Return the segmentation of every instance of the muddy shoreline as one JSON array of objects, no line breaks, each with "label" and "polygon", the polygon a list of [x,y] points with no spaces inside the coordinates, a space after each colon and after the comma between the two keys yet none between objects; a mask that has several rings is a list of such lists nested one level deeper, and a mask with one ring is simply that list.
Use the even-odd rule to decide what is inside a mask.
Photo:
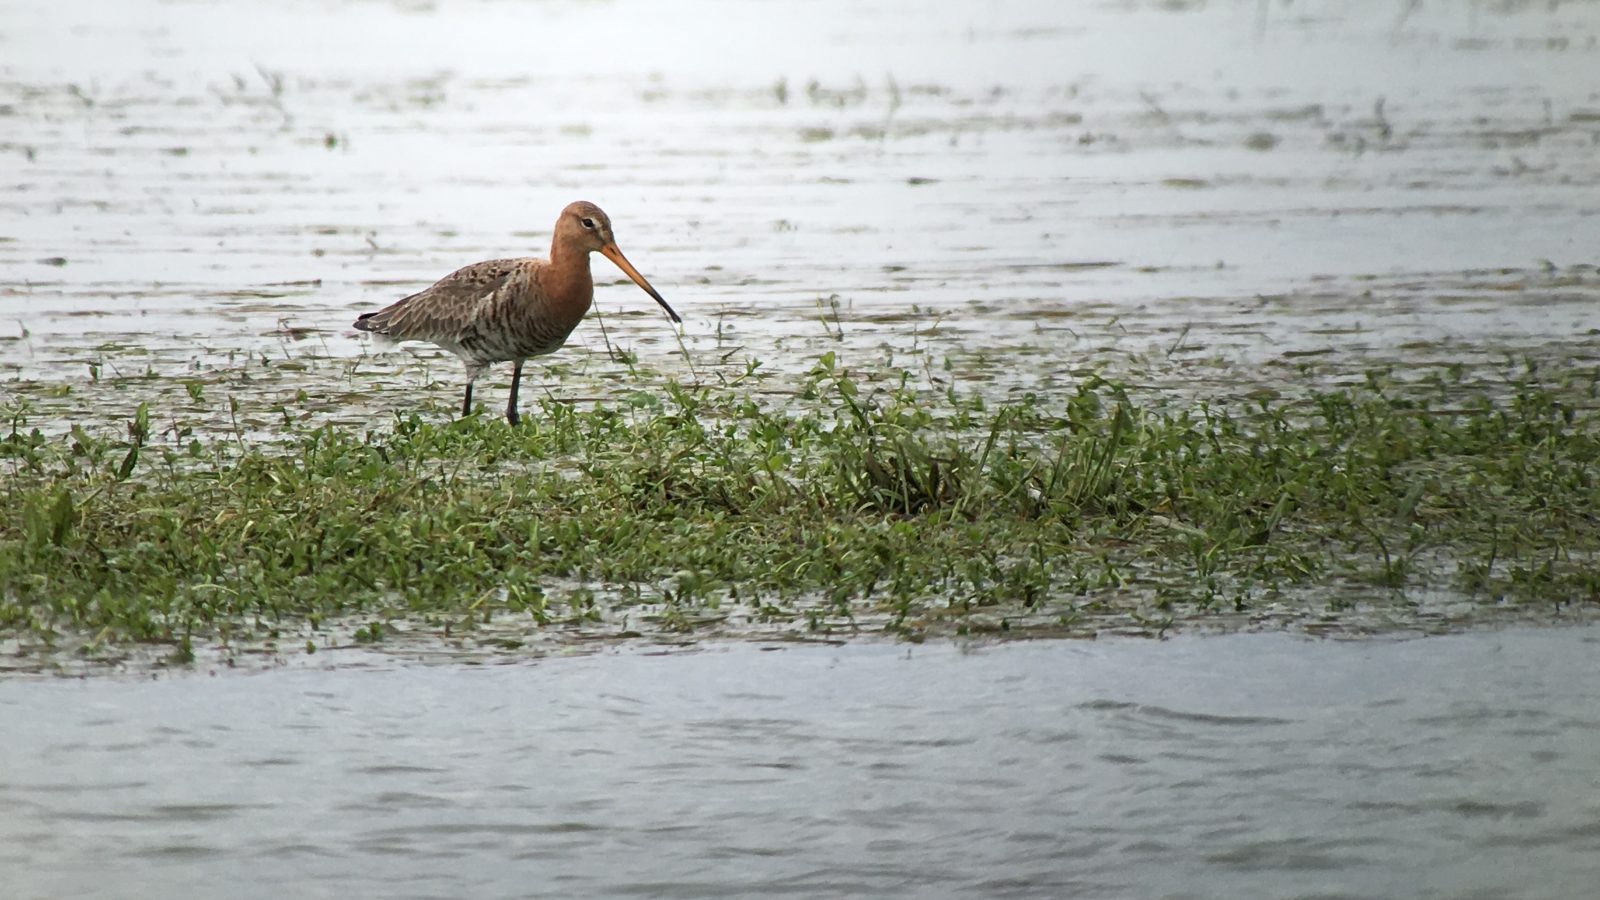
[{"label": "muddy shoreline", "polygon": [[[0,72],[0,154],[16,163],[0,201],[0,410],[49,441],[122,442],[143,407],[150,451],[186,458],[194,444],[286,448],[325,425],[348,435],[451,420],[460,365],[426,347],[375,358],[347,323],[473,259],[544,251],[554,210],[580,195],[605,205],[633,259],[687,319],[675,336],[622,276],[597,261],[598,311],[562,352],[531,368],[522,396],[576,413],[652,410],[675,387],[777,409],[797,402],[826,354],[873,392],[902,377],[925,400],[955,393],[996,406],[1032,402],[1056,416],[1085,384],[1108,378],[1149,409],[1276,404],[1302,412],[1322,393],[1378,387],[1400,397],[1428,396],[1432,416],[1514,399],[1529,380],[1551,389],[1577,418],[1594,415],[1600,358],[1600,278],[1590,237],[1600,216],[1600,98],[1584,81],[1599,54],[1600,18],[1587,6],[1407,10],[1393,18],[1334,11],[1292,16],[1251,4],[1103,4],[1066,19],[1051,3],[1009,5],[979,27],[958,10],[917,17],[913,31],[886,42],[879,17],[775,9],[787,41],[740,15],[711,16],[744,40],[694,30],[683,41],[736,48],[671,62],[612,34],[599,10],[562,6],[549,24],[576,42],[606,40],[602,57],[467,55],[417,38],[440,31],[442,11],[429,4],[357,5],[314,0],[323,28],[304,36],[294,12],[247,4],[248,30],[206,4],[102,3],[91,27],[25,4],[5,13]],[[1508,610],[1450,592],[1396,604],[1379,590],[1339,611],[1337,634],[1416,633],[1563,617],[1534,603]],[[1326,631],[1322,610],[1293,603],[1225,617],[1087,612],[1059,634],[1160,633],[1169,628]],[[489,625],[459,643],[401,614],[393,637],[420,655],[539,647],[562,626]],[[253,659],[351,644],[348,634],[289,628],[248,649]],[[759,612],[734,608],[688,624],[709,639],[765,639]],[[562,641],[665,639],[630,618]],[[517,33],[521,20],[497,3],[472,3],[464,21]],[[972,631],[1054,627],[1016,615],[969,622]],[[24,667],[53,664],[25,639],[7,650]],[[406,60],[345,49],[388,44],[420,47]],[[497,371],[481,393],[487,409],[504,397],[506,371]],[[658,613],[633,596],[628,616]]]}]

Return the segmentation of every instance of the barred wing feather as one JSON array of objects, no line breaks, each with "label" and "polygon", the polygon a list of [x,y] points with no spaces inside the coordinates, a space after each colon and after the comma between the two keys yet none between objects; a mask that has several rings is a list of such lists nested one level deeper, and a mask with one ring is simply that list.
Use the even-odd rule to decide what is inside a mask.
[{"label": "barred wing feather", "polygon": [[396,341],[421,340],[439,343],[455,343],[483,313],[483,309],[506,284],[524,259],[500,259],[481,262],[461,268],[422,291],[402,299],[379,311],[362,315],[355,321],[355,327]]}]

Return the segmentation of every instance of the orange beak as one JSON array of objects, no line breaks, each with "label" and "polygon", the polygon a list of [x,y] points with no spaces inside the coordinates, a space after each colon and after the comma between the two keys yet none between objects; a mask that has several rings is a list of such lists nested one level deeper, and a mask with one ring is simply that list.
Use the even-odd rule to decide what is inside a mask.
[{"label": "orange beak", "polygon": [[600,248],[600,252],[615,264],[633,281],[660,304],[674,323],[681,323],[681,319],[678,315],[640,273],[633,266],[626,258],[615,243],[608,243]]}]

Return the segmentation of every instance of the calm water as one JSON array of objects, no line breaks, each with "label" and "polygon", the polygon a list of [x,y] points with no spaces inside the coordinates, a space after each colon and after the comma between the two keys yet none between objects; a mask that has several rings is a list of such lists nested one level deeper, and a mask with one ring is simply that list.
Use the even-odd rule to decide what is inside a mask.
[{"label": "calm water", "polygon": [[[625,251],[685,316],[691,374],[653,304],[601,261],[595,267],[613,336],[649,365],[686,377],[757,358],[778,373],[804,372],[825,349],[856,360],[892,352],[911,369],[949,357],[998,391],[1070,384],[1072,369],[1156,351],[1158,363],[1238,362],[1233,379],[1326,353],[1355,370],[1394,359],[1435,364],[1581,352],[1600,294],[1591,240],[1600,211],[1600,4],[1333,2],[916,3],[903,0],[788,2],[447,2],[24,0],[0,8],[0,376],[73,382],[73,404],[120,418],[146,394],[154,407],[185,404],[185,392],[162,380],[102,397],[87,375],[226,378],[251,351],[312,368],[227,388],[248,407],[306,392],[315,415],[364,423],[380,388],[414,395],[377,400],[379,415],[414,404],[419,383],[461,378],[453,360],[428,370],[364,360],[348,321],[478,258],[545,252],[556,211],[581,196],[608,208]],[[620,377],[591,321],[556,362],[577,365],[550,387],[560,396],[588,396]],[[839,299],[843,333],[819,325],[818,300]],[[1019,362],[983,373],[983,354]]]},{"label": "calm water", "polygon": [[[544,250],[555,211],[580,196],[606,205],[628,254],[684,315],[688,363],[642,293],[604,283],[599,308],[645,370],[688,378],[760,358],[778,393],[823,352],[896,363],[995,391],[1069,389],[1084,367],[1131,370],[1144,383],[1216,397],[1263,379],[1325,385],[1374,365],[1410,372],[1529,356],[1551,367],[1593,365],[1600,292],[1592,240],[1600,212],[1600,4],[869,2],[239,2],[20,0],[0,9],[0,403],[25,398],[42,428],[77,422],[115,432],[141,399],[180,429],[231,428],[230,398],[247,429],[267,429],[284,403],[298,416],[364,426],[431,395],[458,397],[456,363],[368,360],[347,322],[471,260]],[[683,655],[608,654],[499,666],[394,664],[153,680],[0,680],[0,897],[1002,896],[1585,896],[1600,879],[1600,666],[1589,628],[1355,643],[1266,636],[954,648],[713,646]],[[587,322],[545,387],[564,398],[639,389]],[[838,319],[821,325],[818,302],[839,299]]]},{"label": "calm water", "polygon": [[614,654],[495,667],[415,666],[148,679],[0,682],[0,893],[9,898],[718,896],[1586,897],[1600,877],[1600,640],[1591,628],[1473,633],[1408,641],[1330,642],[1275,635],[1014,644],[986,647],[860,645],[764,650],[746,643],[662,656]]}]

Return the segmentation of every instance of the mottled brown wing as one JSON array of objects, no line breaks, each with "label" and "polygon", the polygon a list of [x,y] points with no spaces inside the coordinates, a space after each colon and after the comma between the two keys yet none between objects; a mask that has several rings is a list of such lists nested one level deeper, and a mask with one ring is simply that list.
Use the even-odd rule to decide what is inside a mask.
[{"label": "mottled brown wing", "polygon": [[527,261],[520,259],[499,259],[480,262],[459,269],[422,291],[402,299],[379,311],[361,315],[354,324],[356,328],[385,336],[397,341],[420,340],[435,342],[454,342],[480,314],[480,309],[510,278],[519,266]]}]

